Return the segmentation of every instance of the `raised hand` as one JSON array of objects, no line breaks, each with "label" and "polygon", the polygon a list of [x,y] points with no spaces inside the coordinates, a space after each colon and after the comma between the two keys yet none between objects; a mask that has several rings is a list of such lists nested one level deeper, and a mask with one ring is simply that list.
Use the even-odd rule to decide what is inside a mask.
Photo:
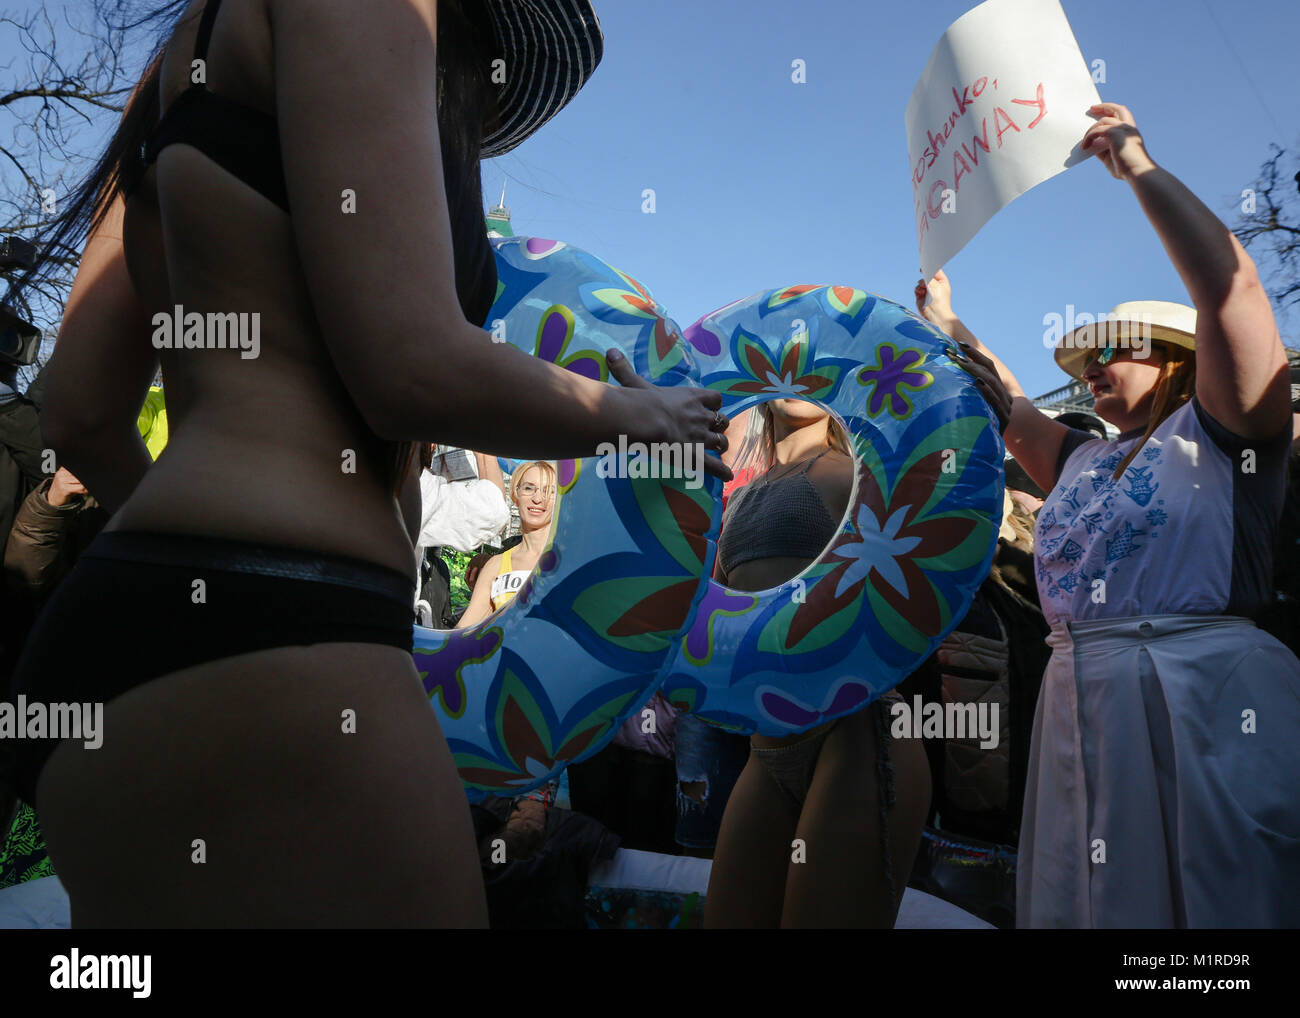
[{"label": "raised hand", "polygon": [[1089,108],[1088,114],[1099,119],[1088,129],[1080,143],[1084,151],[1098,156],[1112,175],[1118,179],[1129,179],[1157,166],[1146,152],[1144,142],[1131,113],[1125,106],[1115,103],[1098,103]]},{"label": "raised hand", "polygon": [[[918,313],[928,321],[941,327],[950,322],[956,317],[951,305],[951,283],[941,268],[928,283],[924,280],[918,280],[914,293]],[[925,304],[928,296],[930,303]]]},{"label": "raised hand", "polygon": [[88,494],[86,487],[68,470],[64,467],[59,467],[55,474],[47,495],[47,501],[53,506],[62,506],[76,496],[84,496]]}]

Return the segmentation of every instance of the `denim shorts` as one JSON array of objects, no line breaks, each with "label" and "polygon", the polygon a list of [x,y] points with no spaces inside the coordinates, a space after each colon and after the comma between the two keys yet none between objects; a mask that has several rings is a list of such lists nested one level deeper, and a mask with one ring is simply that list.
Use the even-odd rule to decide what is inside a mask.
[{"label": "denim shorts", "polygon": [[[682,714],[676,719],[675,742],[675,757],[678,782],[677,797],[677,818],[675,840],[680,846],[696,849],[712,849],[716,844],[727,801],[748,760],[750,748],[749,737],[728,732],[700,720],[692,715]],[[700,803],[682,792],[681,783],[704,782],[704,802]]]}]

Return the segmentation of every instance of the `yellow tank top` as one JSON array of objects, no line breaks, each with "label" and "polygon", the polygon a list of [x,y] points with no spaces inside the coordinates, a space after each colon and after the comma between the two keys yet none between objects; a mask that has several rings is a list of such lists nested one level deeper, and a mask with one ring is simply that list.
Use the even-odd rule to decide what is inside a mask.
[{"label": "yellow tank top", "polygon": [[497,610],[509,602],[515,597],[525,581],[531,573],[531,569],[511,570],[513,548],[503,551],[499,572],[492,584],[490,597],[492,610]]},{"label": "yellow tank top", "polygon": [[156,459],[168,441],[168,427],[163,390],[157,386],[151,386],[137,421],[138,431],[144,440],[152,458]]}]

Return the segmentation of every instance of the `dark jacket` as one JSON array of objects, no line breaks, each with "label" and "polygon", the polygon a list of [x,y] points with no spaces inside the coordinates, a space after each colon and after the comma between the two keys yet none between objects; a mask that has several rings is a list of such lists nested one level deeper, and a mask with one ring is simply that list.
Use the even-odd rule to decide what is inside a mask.
[{"label": "dark jacket", "polygon": [[[28,494],[49,476],[42,471],[44,451],[38,414],[38,403],[25,396],[18,396],[0,404],[0,535],[0,548],[7,539],[15,519]],[[0,694],[7,694],[10,674],[31,621],[30,604],[7,583],[0,584]]]},{"label": "dark jacket", "polygon": [[31,490],[49,476],[42,471],[44,447],[41,435],[37,404],[25,396],[19,396],[0,404],[0,534],[7,536],[21,505]]},{"label": "dark jacket", "polygon": [[1273,599],[1261,609],[1256,621],[1260,628],[1269,633],[1283,643],[1294,653],[1300,656],[1300,443],[1293,443],[1289,461],[1289,472],[1283,510],[1279,524],[1274,553],[1274,568]]},{"label": "dark jacket", "polygon": [[4,555],[6,582],[11,596],[24,600],[36,613],[60,581],[70,571],[76,560],[107,522],[108,514],[91,496],[75,496],[61,506],[54,506],[47,500],[52,478],[46,478],[24,500],[11,529]]},{"label": "dark jacket", "polygon": [[1021,544],[1001,540],[991,574],[980,587],[966,616],[929,659],[897,688],[907,701],[919,694],[925,703],[997,703],[1002,737],[994,750],[981,749],[978,738],[961,740],[925,739],[934,788],[929,823],[934,824],[937,813],[944,831],[1013,846],[1017,845],[1036,704],[1050,651],[1044,640],[1050,631],[1040,609],[1016,591]]},{"label": "dark jacket", "polygon": [[[53,479],[46,477],[22,502],[9,534],[4,556],[5,576],[0,588],[5,596],[6,611],[3,620],[3,646],[0,651],[0,700],[9,695],[10,676],[24,641],[42,606],[57,585],[71,569],[77,558],[107,522],[108,513],[90,496],[75,496],[62,506],[52,506],[46,497]],[[13,801],[13,766],[12,743],[0,740],[0,825],[11,812]]]}]

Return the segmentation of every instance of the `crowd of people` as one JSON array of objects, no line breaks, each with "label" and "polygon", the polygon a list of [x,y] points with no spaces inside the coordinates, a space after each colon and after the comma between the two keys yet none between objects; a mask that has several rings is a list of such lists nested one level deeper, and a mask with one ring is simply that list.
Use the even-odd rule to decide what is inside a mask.
[{"label": "crowd of people", "polygon": [[[1120,328],[1060,336],[1056,363],[1091,389],[1094,415],[1051,417],[1034,407],[1004,362],[957,316],[945,274],[917,283],[917,311],[958,343],[1012,456],[993,569],[958,626],[902,686],[856,713],[789,738],[732,735],[654,697],[652,731],[631,718],[608,747],[567,769],[567,810],[556,782],[517,800],[491,799],[471,808],[410,658],[412,625],[473,628],[509,605],[547,547],[559,509],[555,460],[584,457],[610,439],[704,445],[727,497],[713,576],[734,590],[768,590],[815,563],[838,531],[854,490],[855,456],[841,422],[812,403],[777,398],[729,421],[716,391],[652,386],[611,352],[607,385],[486,340],[481,330],[498,285],[482,216],[479,160],[511,150],[570,100],[600,60],[602,35],[587,0],[427,0],[367,6],[360,29],[348,5],[314,5],[280,21],[276,0],[201,0],[158,5],[166,31],[101,162],[47,239],[84,250],[53,357],[34,392],[0,391],[7,608],[1,658],[14,695],[47,702],[102,702],[109,738],[93,753],[74,740],[1,740],[7,881],[58,872],[78,926],[487,926],[525,897],[563,893],[552,872],[525,864],[555,851],[595,858],[612,844],[713,858],[704,922],[711,927],[893,926],[907,884],[943,890],[936,835],[1009,850],[1018,860],[1009,902],[961,896],[958,904],[1017,926],[1285,926],[1300,923],[1300,798],[1287,775],[1300,724],[1295,416],[1284,349],[1253,263],[1226,227],[1148,152],[1131,113],[1102,103],[1081,145],[1132,191],[1186,287],[1192,306],[1145,301],[1116,308]],[[144,322],[172,306],[261,310],[262,354],[152,348]],[[894,706],[911,700],[999,704],[998,745],[950,735],[920,740],[896,732]],[[137,424],[142,399],[160,365],[167,401],[169,443],[155,463]],[[455,604],[445,550],[466,555],[467,604]],[[501,90],[485,71],[501,53],[521,84]],[[340,187],[365,195],[366,215],[339,215]],[[342,711],[364,719],[346,740],[338,736]],[[202,836],[207,862],[194,866],[190,845]],[[504,831],[508,862],[489,848]],[[232,124],[259,144],[233,143]]]}]

